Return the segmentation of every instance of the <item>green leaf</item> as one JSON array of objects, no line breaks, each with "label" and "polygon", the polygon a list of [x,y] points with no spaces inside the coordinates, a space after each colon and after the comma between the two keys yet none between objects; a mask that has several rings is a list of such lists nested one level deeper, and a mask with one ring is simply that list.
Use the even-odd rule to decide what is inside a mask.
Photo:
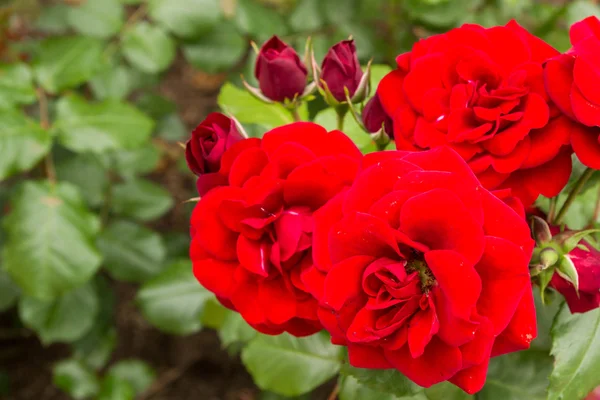
[{"label": "green leaf", "polygon": [[156,73],[161,72],[168,68],[174,59],[176,51],[175,43],[163,29],[145,22],[141,22],[126,31],[122,39],[122,51],[124,56],[134,67],[147,73]]},{"label": "green leaf", "polygon": [[87,284],[62,295],[54,300],[41,300],[31,297],[23,296],[19,302],[19,315],[24,324],[35,331],[45,345],[57,342],[72,342],[80,338],[92,328],[95,317],[99,309],[99,301],[93,285]]},{"label": "green leaf", "polygon": [[223,306],[214,297],[207,300],[202,313],[201,322],[204,327],[215,329],[220,329],[223,325],[227,317],[231,311]]},{"label": "green leaf", "polygon": [[72,37],[55,37],[44,40],[41,44],[38,56],[34,64],[34,70],[36,78],[44,89],[49,92],[55,94],[66,89],[74,88],[90,79],[98,70],[102,64],[102,60],[104,47],[102,41],[94,38],[82,36],[74,36]]},{"label": "green leaf", "polygon": [[563,303],[563,297],[557,295],[551,296],[547,293],[544,295],[548,304],[543,304],[541,299],[539,287],[535,286],[534,289],[534,295],[536,314],[538,336],[531,342],[531,347],[537,349],[545,351],[549,353],[552,344],[552,340],[550,334],[551,329],[554,319]]},{"label": "green leaf", "polygon": [[430,388],[426,388],[423,393],[426,400],[470,400],[474,399],[474,397],[466,393],[461,389],[454,385],[448,382],[441,382],[441,383],[434,385]]},{"label": "green leaf", "polygon": [[[364,149],[373,142],[369,134],[364,131],[356,122],[349,111],[344,118],[344,127],[343,132],[356,144],[359,149]],[[314,122],[324,127],[329,131],[337,129],[337,112],[332,108],[327,108],[316,115]]]},{"label": "green leaf", "polygon": [[34,24],[35,28],[40,31],[52,34],[60,34],[68,31],[68,22],[67,22],[69,6],[58,3],[60,4],[44,5],[44,7],[40,7],[40,13]]},{"label": "green leaf", "polygon": [[177,113],[172,113],[161,119],[157,127],[157,136],[163,139],[170,141],[185,141],[189,133],[187,128]]},{"label": "green leaf", "polygon": [[47,154],[50,148],[51,140],[50,134],[33,121],[28,119],[20,112],[16,110],[0,110],[0,119],[2,122],[2,129],[0,129],[0,180],[19,172],[25,171],[31,168]]},{"label": "green leaf", "polygon": [[73,359],[69,359],[60,362],[55,365],[53,369],[53,384],[57,387],[68,394],[72,399],[85,399],[97,395],[99,390],[99,382],[97,377],[94,372],[81,362]]},{"label": "green leaf", "polygon": [[71,7],[68,11],[67,19],[70,26],[76,31],[85,35],[103,38],[108,38],[117,34],[123,25],[125,16],[123,7],[118,0],[86,0]]},{"label": "green leaf", "polygon": [[138,293],[136,301],[146,319],[161,330],[170,333],[183,335],[199,331],[201,327],[201,316],[205,303],[212,295],[197,282],[193,275],[191,262],[187,260],[181,260],[173,263],[157,276],[144,284]]},{"label": "green leaf", "polygon": [[534,350],[529,350],[516,353],[507,354],[499,357],[495,357],[490,361],[486,383],[482,391],[477,394],[477,400],[495,400],[499,399],[512,400],[542,400],[546,398],[546,393],[548,382],[547,378],[552,367],[552,360],[547,353]]},{"label": "green leaf", "polygon": [[156,377],[156,373],[149,365],[142,361],[138,360],[124,360],[117,363],[111,367],[107,374],[107,377],[113,377],[128,382],[133,389],[135,394],[139,394],[146,390],[152,383]]},{"label": "green leaf", "polygon": [[238,0],[235,12],[234,21],[237,27],[243,32],[251,35],[259,39],[265,39],[273,35],[283,36],[287,34],[286,25],[282,15],[273,9],[265,6],[253,0]]},{"label": "green leaf", "polygon": [[5,311],[9,309],[15,305],[20,293],[19,289],[4,270],[0,269],[0,312]]},{"label": "green leaf", "polygon": [[111,159],[113,163],[113,169],[126,179],[133,179],[138,175],[150,173],[155,169],[160,160],[161,154],[158,148],[153,143],[146,143],[146,144],[133,150],[122,150],[111,154]]},{"label": "green leaf", "polygon": [[330,344],[328,335],[316,334],[308,337],[297,338],[285,333],[278,336],[257,335],[242,351],[242,361],[252,376],[255,382],[261,389],[270,391],[287,396],[297,396],[311,391],[336,375],[340,368],[340,363],[341,348]]},{"label": "green leaf", "polygon": [[581,20],[590,16],[595,16],[600,18],[600,7],[591,1],[585,0],[576,0],[578,1],[569,2],[568,5],[566,15],[566,19],[565,23],[569,26]]},{"label": "green leaf", "polygon": [[103,381],[101,385],[100,392],[97,400],[134,400],[135,392],[131,384],[127,381],[119,378],[115,376],[107,376]]},{"label": "green leaf", "polygon": [[100,266],[101,258],[94,244],[99,228],[98,218],[87,210],[75,186],[67,183],[51,184],[47,182],[29,182],[23,184],[11,197],[12,212],[4,218],[4,226],[7,236],[3,254],[3,259],[5,270],[27,295],[39,298],[50,299],[84,283],[90,279]]},{"label": "green leaf", "polygon": [[189,256],[190,240],[189,234],[185,234],[178,232],[167,232],[162,236],[165,242],[167,254],[167,259],[185,258]]},{"label": "green leaf", "polygon": [[294,31],[306,33],[317,30],[324,25],[323,14],[319,8],[319,0],[299,0],[296,7],[289,17],[289,21],[290,25]]},{"label": "green leaf", "polygon": [[113,211],[117,214],[133,218],[142,221],[148,221],[156,219],[160,217],[173,207],[174,202],[169,192],[153,182],[143,179],[134,179],[121,184],[115,185],[113,192]]},{"label": "green leaf", "polygon": [[19,63],[13,64],[0,64],[0,108],[8,108],[15,105],[30,104],[36,102],[36,94],[33,85],[33,74],[29,67],[25,64]]},{"label": "green leaf", "polygon": [[255,98],[245,90],[240,89],[229,83],[225,83],[221,90],[218,99],[218,103],[223,111],[233,115],[242,123],[263,125],[270,129],[293,122],[292,114],[282,106],[278,104],[266,104]]},{"label": "green leaf", "polygon": [[376,391],[362,384],[353,376],[346,376],[342,378],[341,383],[339,397],[340,400],[366,400],[364,399],[373,400],[396,400],[399,398],[390,393],[385,393]]},{"label": "green leaf", "polygon": [[449,27],[457,23],[463,16],[467,14],[472,7],[477,4],[478,0],[447,1],[425,2],[421,0],[408,0],[403,4],[411,18],[432,26],[436,28],[444,28]]},{"label": "green leaf", "polygon": [[95,276],[94,286],[99,298],[99,311],[96,317],[92,328],[81,338],[72,344],[73,353],[75,358],[82,361],[87,365],[97,370],[103,368],[109,360],[116,345],[116,331],[114,327],[115,296],[112,285],[101,275]]},{"label": "green leaf", "polygon": [[219,0],[149,0],[149,12],[152,18],[163,25],[176,35],[185,38],[197,38],[207,33],[220,23],[221,12],[220,7]]},{"label": "green leaf", "polygon": [[154,276],[161,271],[166,252],[164,244],[160,235],[140,225],[126,221],[114,221],[101,234],[98,240],[98,246],[104,258],[104,266],[115,279],[123,281],[142,282]]},{"label": "green leaf", "polygon": [[133,88],[133,78],[130,70],[126,67],[122,65],[111,65],[106,68],[94,76],[89,83],[95,98],[101,100],[111,99],[120,100],[128,96]]},{"label": "green leaf", "polygon": [[58,131],[60,142],[69,149],[76,152],[93,152],[100,153],[108,150],[136,148],[145,142],[151,134],[154,125],[152,120],[136,108],[126,103],[111,100],[95,103],[88,103],[79,96],[73,95],[61,98],[57,105],[57,119],[55,127]]},{"label": "green leaf", "polygon": [[389,370],[377,370],[356,368],[344,363],[341,374],[345,376],[352,376],[361,384],[373,390],[384,393],[389,393],[399,397],[409,397],[419,394],[423,389],[398,371],[393,369]]},{"label": "green leaf", "polygon": [[555,320],[552,331],[553,343],[551,354],[555,357],[554,368],[550,377],[550,384],[548,394],[548,400],[568,399],[582,399],[596,387],[600,385],[600,376],[597,371],[600,364],[600,308],[580,314],[571,314],[567,306],[563,305]]},{"label": "green leaf", "polygon": [[227,347],[237,343],[245,344],[254,338],[258,333],[243,319],[239,313],[231,311],[226,316],[224,321],[218,333],[222,346]]},{"label": "green leaf", "polygon": [[379,83],[383,78],[385,76],[393,70],[387,65],[379,64],[375,64],[371,66],[371,94],[375,94]]},{"label": "green leaf", "polygon": [[153,93],[144,93],[136,99],[136,103],[137,107],[154,119],[157,120],[169,115],[177,112],[177,105],[170,99],[161,95]]},{"label": "green leaf", "polygon": [[246,39],[238,33],[234,25],[229,22],[221,22],[215,29],[196,40],[194,40],[192,44],[188,44],[183,47],[183,53],[187,60],[195,67],[207,73],[216,73],[228,70],[236,64],[243,56],[248,45]]},{"label": "green leaf", "polygon": [[91,153],[75,154],[68,152],[68,154],[56,163],[57,180],[68,182],[78,187],[81,194],[89,206],[94,207],[98,207],[102,205],[104,201],[109,182],[107,172],[99,160],[97,156]]}]

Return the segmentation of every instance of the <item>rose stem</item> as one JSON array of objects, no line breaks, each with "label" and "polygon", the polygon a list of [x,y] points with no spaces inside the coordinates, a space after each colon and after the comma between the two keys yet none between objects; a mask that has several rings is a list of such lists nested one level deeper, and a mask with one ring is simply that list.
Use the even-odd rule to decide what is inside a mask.
[{"label": "rose stem", "polygon": [[575,185],[569,194],[564,204],[555,219],[554,222],[555,225],[559,225],[566,214],[567,211],[574,201],[577,195],[582,189],[585,184],[589,179],[595,171],[595,170],[591,168],[587,168],[577,181]]}]

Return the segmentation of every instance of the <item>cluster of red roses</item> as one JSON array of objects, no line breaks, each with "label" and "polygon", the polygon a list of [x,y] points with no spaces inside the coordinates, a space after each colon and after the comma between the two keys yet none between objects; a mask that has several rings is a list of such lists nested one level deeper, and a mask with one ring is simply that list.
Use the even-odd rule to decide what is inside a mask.
[{"label": "cluster of red roses", "polygon": [[[417,42],[410,52],[397,57],[398,68],[386,76],[363,111],[364,124],[372,133],[383,128],[394,139],[398,150],[363,154],[341,131],[330,131],[310,122],[298,122],[268,131],[262,139],[245,139],[235,121],[220,114],[211,114],[193,133],[185,151],[189,166],[198,176],[199,201],[191,219],[191,254],[196,278],[226,306],[240,313],[249,324],[262,333],[308,335],[326,328],[335,344],[347,346],[351,365],[366,368],[395,368],[420,385],[427,387],[446,379],[472,394],[483,387],[490,357],[527,348],[537,334],[529,265],[534,245],[524,212],[541,195],[555,197],[569,180],[573,148],[583,164],[600,169],[600,23],[593,17],[572,26],[573,49],[563,55],[513,22],[489,29],[470,24]],[[275,37],[262,46],[255,68],[262,95],[274,101],[291,102],[306,92],[308,70],[293,49]],[[332,47],[320,68],[320,83],[340,103],[360,89],[363,76],[351,40]],[[589,276],[591,291],[588,308],[597,307],[600,299],[598,271]],[[596,250],[581,256],[600,271]]]}]

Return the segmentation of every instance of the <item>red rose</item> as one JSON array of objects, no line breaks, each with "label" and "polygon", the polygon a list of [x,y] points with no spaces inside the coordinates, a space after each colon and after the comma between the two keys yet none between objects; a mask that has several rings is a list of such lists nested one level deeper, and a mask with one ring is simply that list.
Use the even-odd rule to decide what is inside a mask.
[{"label": "red rose", "polygon": [[559,52],[527,32],[514,21],[502,27],[485,28],[468,24],[444,34],[436,35],[416,43],[411,51],[397,57],[398,68],[383,79],[378,88],[379,97],[384,108],[394,121],[394,136],[398,150],[422,150],[448,145],[465,158],[486,189],[508,188],[528,206],[541,194],[550,197],[557,195],[567,182],[571,171],[569,131],[574,124],[550,105],[543,83],[542,63]]},{"label": "red rose", "polygon": [[375,133],[379,131],[384,127],[385,132],[393,139],[393,123],[391,119],[384,110],[377,94],[375,94],[367,103],[364,108],[362,114],[362,120],[364,125],[368,132]]},{"label": "red rose", "polygon": [[273,36],[272,38],[263,44],[257,57],[255,68],[255,76],[259,83],[259,86],[264,96],[274,101],[283,102],[285,99],[292,100],[303,93],[306,85],[308,72],[305,66],[294,49],[281,40],[277,36]]},{"label": "red rose", "polygon": [[304,271],[301,279],[320,301],[319,315],[324,326],[331,334],[333,343],[347,345],[350,365],[363,368],[395,368],[420,385],[427,387],[447,379],[469,393],[477,392],[484,385],[489,357],[527,348],[536,334],[536,321],[528,267],[533,245],[524,215],[519,213],[482,187],[465,162],[451,149],[444,147],[426,152],[380,152],[364,156],[363,168],[349,189],[341,193],[316,212],[313,251],[315,266]]},{"label": "red rose", "polygon": [[[577,292],[574,286],[557,273],[554,274],[550,282],[549,286],[554,288],[564,296],[572,313],[583,313],[600,307],[600,252],[586,241],[581,241],[580,244],[587,248],[587,251],[577,247],[564,257],[570,258],[577,271],[579,283],[579,289]],[[554,228],[552,233],[557,233],[559,228]]]},{"label": "red rose", "polygon": [[345,88],[348,89],[350,98],[352,98],[360,84],[363,73],[356,52],[356,48],[353,40],[345,40],[331,47],[325,57],[322,63],[322,70],[320,78],[327,84],[327,87],[333,96],[338,102],[342,102],[346,101]]},{"label": "red rose", "polygon": [[197,186],[199,194],[202,196],[214,187],[226,184],[227,180],[226,175],[220,174],[221,160],[226,150],[244,138],[240,134],[234,121],[222,114],[218,113],[212,113],[193,130],[191,138],[186,143],[185,155],[188,167],[194,174],[198,175]]},{"label": "red rose", "polygon": [[307,291],[300,278],[302,271],[312,266],[313,213],[334,196],[352,183],[360,162],[361,153],[346,135],[338,131],[327,132],[324,128],[312,123],[294,123],[273,130],[265,134],[263,139],[250,139],[239,142],[225,153],[221,170],[227,173],[229,185],[212,190],[197,203],[191,222],[193,235],[190,253],[196,277],[203,286],[214,292],[223,304],[239,312],[248,323],[261,332],[269,334],[278,334],[285,331],[298,336],[311,334],[321,329],[317,314],[317,302]]},{"label": "red rose", "polygon": [[545,64],[544,72],[546,88],[551,98],[564,113],[573,119],[588,127],[578,126],[571,131],[571,144],[576,154],[583,164],[595,169],[600,169],[600,104],[600,44],[600,21],[595,17],[589,17],[571,26],[570,35],[572,47],[567,53],[556,56]]}]

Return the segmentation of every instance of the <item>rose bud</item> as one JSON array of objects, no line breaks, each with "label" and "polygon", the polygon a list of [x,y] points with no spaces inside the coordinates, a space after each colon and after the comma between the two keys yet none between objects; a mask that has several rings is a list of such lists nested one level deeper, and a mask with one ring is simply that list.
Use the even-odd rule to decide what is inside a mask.
[{"label": "rose bud", "polygon": [[364,125],[368,132],[373,133],[379,132],[383,127],[385,132],[389,136],[393,138],[393,123],[391,118],[387,115],[382,106],[378,96],[375,94],[367,103],[364,108],[362,115],[362,120]]},{"label": "rose bud", "polygon": [[259,83],[260,90],[265,97],[273,101],[282,102],[286,99],[290,101],[303,93],[306,86],[308,73],[306,67],[295,50],[277,37],[278,36],[274,36],[262,45],[256,61],[255,70],[255,76]]},{"label": "rose bud", "polygon": [[187,164],[191,171],[198,176],[197,185],[198,191],[201,197],[215,186],[219,186],[227,183],[227,177],[219,173],[223,153],[235,143],[243,139],[243,135],[239,131],[235,121],[220,113],[212,113],[193,130],[191,139],[187,140],[185,153]]},{"label": "rose bud", "polygon": [[337,44],[330,48],[323,61],[320,79],[325,82],[327,88],[335,100],[339,102],[346,102],[346,96],[344,88],[348,89],[351,99],[359,87],[363,73],[358,58],[357,58],[355,45],[353,40],[346,40]]},{"label": "rose bud", "polygon": [[549,286],[561,293],[565,297],[571,313],[583,313],[594,309],[600,307],[600,252],[583,239],[569,254],[563,257],[568,257],[575,268],[578,278],[578,291],[571,282],[559,273],[555,273],[552,277]]}]

